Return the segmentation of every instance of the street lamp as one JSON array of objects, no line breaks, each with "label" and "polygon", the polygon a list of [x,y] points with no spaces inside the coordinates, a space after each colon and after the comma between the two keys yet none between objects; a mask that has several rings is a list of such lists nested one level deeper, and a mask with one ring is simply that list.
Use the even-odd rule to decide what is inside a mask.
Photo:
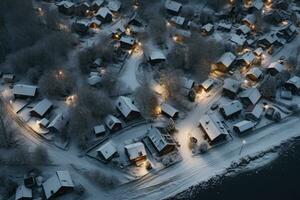
[{"label": "street lamp", "polygon": [[239,154],[240,155],[241,155],[243,148],[246,143],[245,139],[244,141],[243,139],[242,144]]}]

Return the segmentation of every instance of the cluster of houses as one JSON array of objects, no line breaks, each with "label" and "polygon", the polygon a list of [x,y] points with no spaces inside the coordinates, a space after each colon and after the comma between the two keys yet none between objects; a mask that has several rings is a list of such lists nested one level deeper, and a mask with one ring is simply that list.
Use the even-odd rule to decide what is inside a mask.
[{"label": "cluster of houses", "polygon": [[[29,200],[38,198],[40,199],[44,199],[48,200],[55,199],[59,196],[72,191],[73,190],[75,186],[73,181],[68,171],[57,171],[53,176],[48,179],[44,181],[43,182],[43,177],[39,176],[35,177],[33,176],[29,176],[25,178],[24,179],[23,184],[19,185],[17,188],[15,196],[15,200]],[[43,193],[41,193],[36,189],[38,188],[42,188]]]}]

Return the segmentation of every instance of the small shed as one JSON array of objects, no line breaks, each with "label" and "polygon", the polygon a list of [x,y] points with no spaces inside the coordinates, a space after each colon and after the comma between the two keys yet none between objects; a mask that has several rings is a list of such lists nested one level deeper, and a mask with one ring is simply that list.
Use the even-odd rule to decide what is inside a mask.
[{"label": "small shed", "polygon": [[113,131],[117,131],[121,129],[122,129],[122,123],[119,119],[112,115],[108,115],[105,119],[105,125],[107,126],[109,130],[115,132]]},{"label": "small shed", "polygon": [[236,132],[242,134],[240,133],[244,133],[252,129],[255,125],[252,121],[247,120],[243,120],[243,121],[236,123],[233,127],[233,128]]},{"label": "small shed", "polygon": [[214,25],[210,23],[207,24],[203,26],[202,25],[201,32],[204,36],[205,35],[209,35],[213,33],[214,29]]},{"label": "small shed", "polygon": [[180,16],[173,16],[170,20],[170,22],[178,26],[183,27],[185,22],[185,18]]},{"label": "small shed", "polygon": [[32,195],[32,190],[31,188],[27,188],[25,185],[21,185],[17,187],[15,196],[15,200],[32,200],[33,196]]},{"label": "small shed", "polygon": [[178,117],[179,113],[179,111],[172,106],[166,103],[162,103],[160,107],[161,107],[161,109],[162,113],[163,113],[169,117],[174,119]]},{"label": "small shed", "polygon": [[115,146],[113,145],[111,141],[109,141],[104,144],[103,144],[96,150],[99,157],[103,158],[107,161],[111,159],[117,152],[117,150]]},{"label": "small shed", "polygon": [[94,133],[96,137],[98,137],[104,135],[105,135],[106,129],[105,131],[105,126],[103,125],[96,125],[94,128]]},{"label": "small shed", "polygon": [[124,146],[125,150],[126,153],[130,161],[135,164],[138,165],[142,162],[146,160],[147,156],[147,155],[144,144],[142,142],[139,142],[135,143]]},{"label": "small shed", "polygon": [[175,1],[169,0],[167,0],[165,3],[165,7],[169,13],[176,15],[178,15],[180,12],[182,8],[182,4]]}]

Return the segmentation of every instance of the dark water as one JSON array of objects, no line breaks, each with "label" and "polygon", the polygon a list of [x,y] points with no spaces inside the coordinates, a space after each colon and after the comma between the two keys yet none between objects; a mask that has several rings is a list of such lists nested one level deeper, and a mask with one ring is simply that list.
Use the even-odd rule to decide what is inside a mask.
[{"label": "dark water", "polygon": [[300,139],[294,139],[294,140],[284,144],[278,148],[279,154],[278,158],[267,165],[258,169],[241,173],[237,175],[233,176],[220,177],[215,180],[211,180],[204,185],[202,184],[194,187],[189,190],[182,193],[171,199],[181,199],[204,200],[278,200],[300,200]]}]

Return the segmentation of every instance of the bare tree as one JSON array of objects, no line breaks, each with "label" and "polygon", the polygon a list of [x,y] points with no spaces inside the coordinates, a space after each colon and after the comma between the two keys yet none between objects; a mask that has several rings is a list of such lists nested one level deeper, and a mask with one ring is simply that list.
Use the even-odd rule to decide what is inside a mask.
[{"label": "bare tree", "polygon": [[262,95],[266,98],[271,99],[276,97],[276,88],[277,90],[276,85],[277,85],[276,82],[276,78],[272,76],[268,75],[266,75],[260,86],[260,91]]}]

